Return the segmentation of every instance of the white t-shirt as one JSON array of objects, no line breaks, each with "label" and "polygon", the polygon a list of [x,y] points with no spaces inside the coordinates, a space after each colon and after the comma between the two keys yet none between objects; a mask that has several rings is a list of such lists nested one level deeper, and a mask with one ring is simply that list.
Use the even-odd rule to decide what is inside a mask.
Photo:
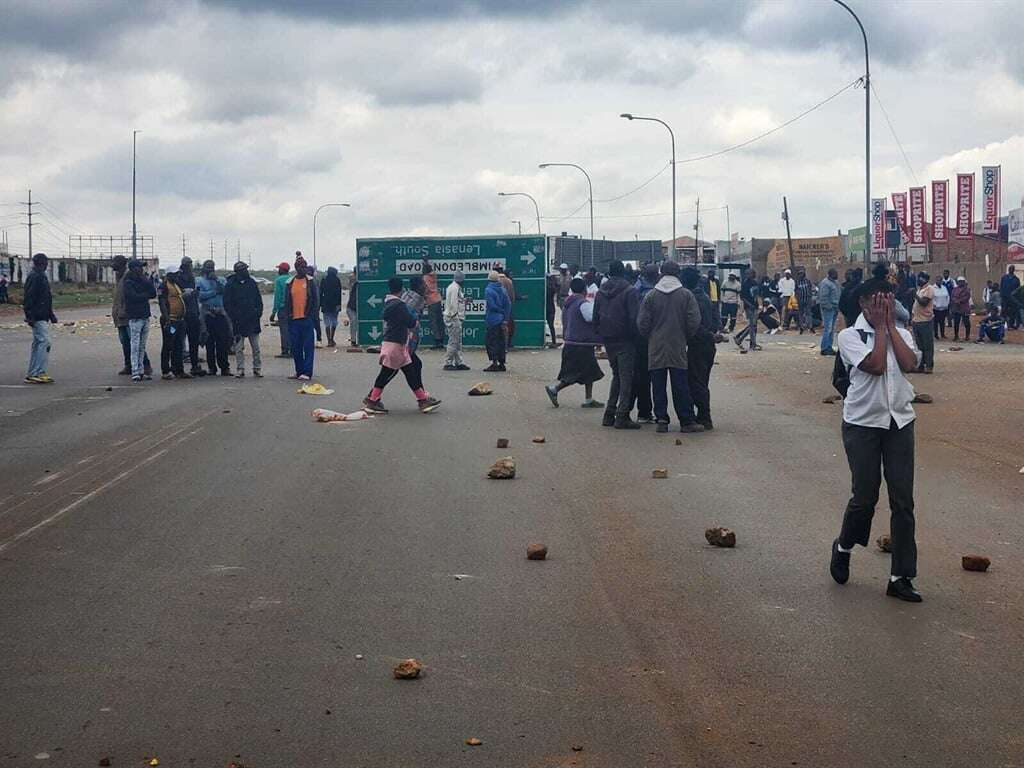
[{"label": "white t-shirt", "polygon": [[[875,332],[862,313],[851,328],[844,329],[838,336],[839,353],[844,363],[850,367],[850,386],[844,402],[843,418],[845,422],[859,426],[889,429],[893,420],[900,429],[915,420],[915,413],[911,404],[915,394],[912,386],[900,369],[891,342],[887,347],[887,359],[885,372],[878,377],[860,370],[858,366],[871,352],[874,346]],[[912,334],[904,328],[896,327],[897,331],[909,348],[913,350],[920,365],[921,354],[916,347]],[[862,342],[861,332],[866,336]]]},{"label": "white t-shirt", "polygon": [[794,296],[796,284],[795,279],[784,277],[779,280],[778,285],[781,297],[787,297]]},{"label": "white t-shirt", "polygon": [[940,284],[935,286],[933,301],[935,310],[945,310],[949,308],[950,302],[950,295],[948,290],[944,285]]}]

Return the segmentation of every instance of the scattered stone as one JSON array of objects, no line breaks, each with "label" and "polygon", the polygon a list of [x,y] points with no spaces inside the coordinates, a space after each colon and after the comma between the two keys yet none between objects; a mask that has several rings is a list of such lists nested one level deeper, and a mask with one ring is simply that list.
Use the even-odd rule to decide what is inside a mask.
[{"label": "scattered stone", "polygon": [[678,438],[676,438],[675,441],[675,445],[677,446],[681,446],[684,444],[683,443],[682,439]]},{"label": "scattered stone", "polygon": [[548,550],[545,544],[539,543],[530,543],[527,548],[527,553],[526,555],[528,560],[545,560]]},{"label": "scattered stone", "polygon": [[991,563],[990,557],[978,555],[964,555],[962,558],[962,568],[967,571],[983,572],[987,571]]},{"label": "scattered stone", "polygon": [[585,748],[581,745],[575,744],[571,746],[572,751],[577,752],[581,752]]},{"label": "scattered stone", "polygon": [[345,349],[346,353],[362,353],[363,349],[359,347],[348,347]]},{"label": "scattered stone", "polygon": [[731,530],[724,527],[709,528],[705,532],[705,537],[709,544],[719,547],[731,548],[736,546],[736,534]]},{"label": "scattered stone", "polygon": [[72,327],[76,325],[76,321],[65,321],[67,322],[63,322],[63,326],[66,327]]},{"label": "scattered stone", "polygon": [[111,759],[108,757],[103,757],[98,761],[98,765],[102,768],[108,768],[111,764]]},{"label": "scattered stone", "polygon": [[657,479],[664,479],[668,478],[668,470],[664,468],[655,468],[652,472],[652,478]]},{"label": "scattered stone", "polygon": [[365,657],[361,654],[356,654],[355,657],[356,660],[363,660],[364,658]]},{"label": "scattered stone", "polygon": [[515,478],[516,472],[516,465],[513,457],[505,457],[497,460],[492,466],[488,472],[488,477],[492,479],[511,479]]},{"label": "scattered stone", "polygon": [[422,664],[417,660],[413,658],[409,658],[402,661],[394,667],[393,674],[396,679],[414,679],[418,678],[422,670]]},{"label": "scattered stone", "polygon": [[224,414],[230,414],[232,410],[228,409],[223,409],[222,412]]},{"label": "scattered stone", "polygon": [[538,435],[532,438],[532,442],[536,444],[542,444],[546,442],[546,437]]},{"label": "scattered stone", "polygon": [[509,438],[498,438],[496,442],[496,447],[500,449],[507,449],[509,446]]},{"label": "scattered stone", "polygon": [[880,550],[885,553],[890,553],[892,550],[890,535],[886,534],[878,537],[876,543]]},{"label": "scattered stone", "polygon": [[365,348],[365,352],[369,354],[379,354],[381,350],[380,347],[374,346],[370,346]]},{"label": "scattered stone", "polygon": [[488,382],[478,382],[466,393],[470,396],[485,396],[493,394],[493,388]]},{"label": "scattered stone", "polygon": [[919,393],[915,395],[911,403],[925,403],[923,404],[933,403],[933,398],[931,395],[923,393]]},{"label": "scattered stone", "polygon": [[104,391],[111,392],[113,388],[111,386],[107,386]]},{"label": "scattered stone", "polygon": [[833,404],[839,402],[843,400],[842,396],[838,394],[835,394],[824,397],[822,401],[825,404]]},{"label": "scattered stone", "polygon": [[465,744],[473,747],[482,745],[483,741],[478,738],[474,737],[470,737],[465,740]]},{"label": "scattered stone", "polygon": [[951,346],[948,351],[953,352],[962,351],[964,347],[956,346]]}]

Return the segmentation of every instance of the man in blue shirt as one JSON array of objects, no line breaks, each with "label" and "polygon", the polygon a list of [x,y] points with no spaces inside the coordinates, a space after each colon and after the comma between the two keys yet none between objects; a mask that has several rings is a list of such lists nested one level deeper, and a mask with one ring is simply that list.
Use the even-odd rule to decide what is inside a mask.
[{"label": "man in blue shirt", "polygon": [[206,359],[210,374],[215,376],[219,368],[221,376],[230,376],[228,353],[231,345],[232,333],[223,300],[225,282],[224,278],[217,276],[215,270],[215,263],[210,259],[203,263],[202,275],[197,279],[197,289],[200,305],[201,320],[205,329],[207,354]]},{"label": "man in blue shirt", "polygon": [[486,372],[506,372],[506,346],[505,325],[511,315],[511,302],[507,293],[500,282],[500,274],[496,271],[491,271],[488,276],[488,283],[485,290],[485,319],[486,329],[485,344],[488,356],[492,364],[482,370]]},{"label": "man in blue shirt", "polygon": [[1015,266],[1010,264],[1006,274],[1000,279],[1000,291],[1002,299],[1002,312],[1009,328],[1016,329],[1020,326],[1020,307],[1014,297],[1015,292],[1021,287],[1021,283],[1015,272]]}]

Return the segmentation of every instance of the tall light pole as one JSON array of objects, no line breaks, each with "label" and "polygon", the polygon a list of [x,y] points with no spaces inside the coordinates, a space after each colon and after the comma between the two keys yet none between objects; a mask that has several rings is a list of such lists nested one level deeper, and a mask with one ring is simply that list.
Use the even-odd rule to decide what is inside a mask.
[{"label": "tall light pole", "polygon": [[133,144],[132,173],[132,258],[137,259],[137,239],[136,216],[136,137],[140,130],[133,130],[132,134]]},{"label": "tall light pole", "polygon": [[868,42],[864,28],[860,20],[851,8],[841,0],[833,0],[844,8],[855,20],[861,32],[864,44],[865,60],[864,88],[865,92],[865,224],[865,262],[869,261],[869,255],[868,237],[871,230],[871,203],[870,180],[870,79]]},{"label": "tall light pole", "polygon": [[591,263],[592,268],[595,264],[594,253],[594,222],[592,182],[590,176],[581,166],[570,163],[544,163],[537,166],[541,169],[545,169],[549,167],[568,167],[575,168],[582,172],[587,179],[589,192],[590,237]]},{"label": "tall light pole", "polygon": [[529,193],[515,192],[511,193],[501,192],[497,192],[498,196],[524,196],[531,200],[535,208],[538,230],[538,234],[542,234],[541,223],[541,218],[539,212],[539,207],[535,199]]},{"label": "tall light pole", "polygon": [[636,120],[657,122],[664,126],[669,132],[671,141],[672,157],[671,163],[672,167],[672,244],[671,255],[674,261],[676,242],[676,165],[674,133],[669,125],[664,121],[658,118],[650,117],[636,116],[629,113],[624,113],[619,116],[631,121]]},{"label": "tall light pole", "polygon": [[518,234],[521,235],[522,233],[522,224],[521,220],[511,220],[511,223],[516,224],[518,228]]},{"label": "tall light pole", "polygon": [[318,213],[325,208],[332,207],[345,207],[349,208],[352,206],[348,203],[328,203],[322,205],[317,208],[314,214],[313,221],[313,266],[317,267],[316,252],[316,226]]}]

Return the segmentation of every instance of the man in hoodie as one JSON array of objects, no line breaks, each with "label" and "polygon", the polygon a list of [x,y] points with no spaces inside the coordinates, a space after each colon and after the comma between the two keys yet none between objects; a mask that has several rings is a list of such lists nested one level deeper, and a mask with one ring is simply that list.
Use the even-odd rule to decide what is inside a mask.
[{"label": "man in hoodie", "polygon": [[183,365],[183,350],[186,331],[184,318],[186,309],[182,291],[177,282],[180,267],[172,265],[166,269],[164,280],[157,292],[162,336],[161,351],[161,365],[162,379],[167,380],[176,378],[191,379],[191,374],[185,373]]},{"label": "man in hoodie", "polygon": [[423,295],[426,307],[427,316],[430,322],[430,327],[433,338],[432,349],[437,350],[445,349],[445,331],[441,293],[438,288],[437,274],[429,260],[423,259],[422,274],[425,291]]},{"label": "man in hoodie", "polygon": [[128,319],[131,353],[131,372],[133,381],[151,380],[152,375],[145,372],[144,361],[146,354],[146,345],[151,315],[150,300],[156,297],[156,290],[150,277],[145,274],[143,261],[132,259],[128,261],[128,272],[122,283],[125,313]]},{"label": "man in hoodie", "polygon": [[[122,255],[115,255],[112,260],[112,266],[115,276],[115,280],[112,298],[111,317],[117,331],[122,350],[124,367],[119,371],[119,375],[131,375],[131,347],[127,316],[124,307],[123,281],[127,270],[127,259]],[[152,375],[152,370],[148,355],[144,359],[144,373]]]},{"label": "man in hoodie", "polygon": [[358,278],[357,273],[353,271],[346,304],[346,315],[349,327],[350,347],[358,347]]},{"label": "man in hoodie", "polygon": [[185,307],[184,323],[190,363],[190,375],[195,376],[206,376],[206,371],[199,366],[199,351],[203,334],[198,296],[192,260],[187,256],[182,258],[179,269],[175,278],[175,284],[181,289]]},{"label": "man in hoodie", "polygon": [[606,408],[602,421],[602,426],[612,426],[617,429],[639,429],[640,425],[630,419],[634,369],[636,353],[634,340],[637,335],[636,324],[639,303],[636,289],[623,278],[624,264],[617,260],[610,263],[608,269],[608,279],[599,288],[594,307],[593,321],[603,342],[613,376]]},{"label": "man in hoodie", "polygon": [[488,275],[488,283],[485,290],[485,323],[486,327],[485,344],[490,365],[482,370],[486,372],[506,372],[506,325],[511,314],[511,302],[508,295],[500,282],[500,276],[498,272],[492,270]]},{"label": "man in hoodie", "polygon": [[800,335],[807,331],[813,333],[812,307],[813,303],[813,284],[807,276],[804,268],[799,266],[794,294],[798,305],[798,324]]},{"label": "man in hoodie", "polygon": [[818,300],[821,311],[823,328],[819,354],[826,356],[832,356],[836,354],[833,348],[833,336],[841,293],[841,288],[838,282],[838,271],[834,268],[830,268],[825,279],[819,284],[818,295]]},{"label": "man in hoodie", "polygon": [[717,306],[704,291],[699,272],[695,267],[687,267],[682,270],[681,281],[685,287],[693,293],[699,307],[701,317],[700,328],[689,341],[687,348],[687,380],[696,413],[696,420],[707,432],[713,429],[710,407],[710,379],[714,361],[721,322]]},{"label": "man in hoodie", "polygon": [[330,265],[325,276],[321,279],[319,289],[324,328],[328,340],[327,347],[336,347],[335,336],[338,325],[340,308],[342,297],[342,285],[336,268]]},{"label": "man in hoodie", "polygon": [[226,281],[216,273],[214,260],[207,260],[203,263],[202,274],[197,280],[197,287],[200,306],[201,318],[206,330],[206,350],[207,366],[211,375],[216,375],[219,367],[221,376],[230,376],[228,353],[231,343],[232,333],[230,329],[228,317],[224,308],[223,295]]},{"label": "man in hoodie", "polygon": [[464,362],[462,355],[462,346],[463,340],[462,329],[465,318],[465,298],[462,286],[466,277],[461,271],[455,271],[452,282],[446,287],[443,311],[445,330],[448,338],[445,360],[443,369],[447,371],[463,371],[471,369]]},{"label": "man in hoodie", "polygon": [[275,279],[274,286],[274,301],[270,318],[271,322],[277,321],[279,331],[281,351],[276,357],[283,358],[291,357],[290,337],[287,318],[283,314],[287,285],[290,279],[290,265],[286,262],[282,262],[277,267],[278,275]]},{"label": "man in hoodie", "polygon": [[743,330],[733,336],[733,340],[742,353],[746,353],[742,345],[744,340],[749,337],[749,351],[758,351],[763,348],[756,343],[759,304],[761,300],[760,291],[760,285],[757,280],[756,271],[752,269],[748,269],[740,287],[740,298],[742,302],[747,324]]},{"label": "man in hoodie", "polygon": [[23,310],[26,323],[32,328],[33,336],[32,340],[29,365],[25,380],[28,383],[46,384],[54,381],[47,372],[48,360],[51,347],[49,332],[49,324],[58,322],[52,308],[52,295],[47,275],[48,257],[42,253],[37,253],[32,258],[33,268],[25,279],[23,297]]},{"label": "man in hoodie", "polygon": [[637,318],[638,331],[648,339],[649,359],[657,432],[664,433],[668,431],[669,420],[666,384],[671,381],[673,405],[681,425],[680,431],[685,433],[704,432],[704,427],[695,421],[687,374],[687,344],[697,333],[702,322],[699,305],[695,297],[679,280],[680,268],[676,262],[668,260],[661,264],[661,278],[653,290],[646,295],[640,306]]},{"label": "man in hoodie", "polygon": [[[648,341],[639,331],[634,338],[635,355],[634,372],[630,411],[635,406],[638,412],[637,421],[642,424],[654,423],[650,373],[648,362]],[[648,293],[653,290],[660,277],[657,265],[649,263],[642,268],[634,286],[637,293],[638,307]]]},{"label": "man in hoodie", "polygon": [[314,320],[319,314],[319,294],[315,281],[309,277],[307,265],[302,255],[296,257],[294,266],[295,274],[286,282],[284,302],[281,314],[288,321],[289,341],[296,373],[288,378],[308,381],[312,378],[315,352],[315,340]]},{"label": "man in hoodie", "polygon": [[233,268],[233,274],[227,278],[224,293],[224,306],[231,323],[236,364],[236,378],[245,377],[245,343],[248,339],[253,358],[253,375],[257,378],[261,378],[261,358],[259,338],[263,308],[263,302],[259,287],[250,275],[246,262],[238,261]]}]

